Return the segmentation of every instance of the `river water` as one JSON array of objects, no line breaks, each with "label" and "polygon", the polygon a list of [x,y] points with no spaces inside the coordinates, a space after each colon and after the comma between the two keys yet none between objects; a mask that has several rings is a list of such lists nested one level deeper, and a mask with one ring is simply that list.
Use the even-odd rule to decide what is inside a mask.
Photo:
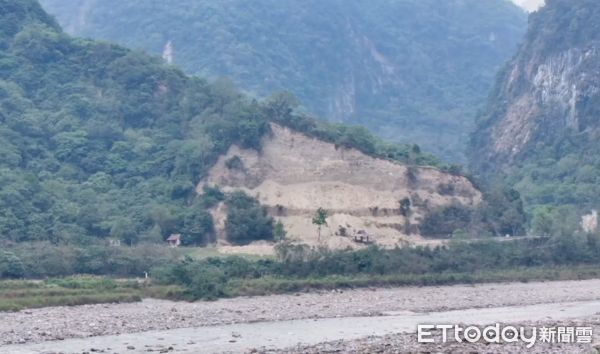
[{"label": "river water", "polygon": [[482,325],[493,324],[497,322],[515,324],[522,322],[554,321],[586,317],[600,312],[600,301],[541,304],[536,305],[471,309],[425,313],[403,312],[389,312],[382,316],[366,317],[348,317],[237,324],[202,327],[94,337],[81,339],[70,339],[32,344],[14,345],[0,347],[0,352],[13,354],[62,352],[67,353],[78,353],[103,351],[107,353],[147,353],[150,349],[156,352],[171,347],[171,352],[204,353],[227,352],[243,352],[253,348],[281,349],[294,346],[300,343],[309,345],[327,341],[356,339],[372,335],[380,336],[397,333],[415,333],[418,324],[453,324]]}]

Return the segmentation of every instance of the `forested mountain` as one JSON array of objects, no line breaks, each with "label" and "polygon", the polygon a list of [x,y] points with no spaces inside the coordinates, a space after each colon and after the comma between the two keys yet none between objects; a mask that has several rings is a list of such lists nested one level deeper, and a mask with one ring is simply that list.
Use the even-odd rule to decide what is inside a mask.
[{"label": "forested mountain", "polygon": [[0,0],[0,243],[42,240],[56,242],[87,243],[110,236],[132,244],[139,240],[161,241],[173,231],[183,232],[188,243],[204,243],[213,226],[211,216],[205,211],[216,198],[223,198],[219,191],[211,189],[198,198],[195,191],[196,184],[233,142],[244,148],[260,149],[260,138],[270,130],[269,120],[344,147],[354,147],[368,154],[415,164],[435,165],[435,159],[412,146],[388,145],[374,138],[361,128],[328,125],[294,112],[292,99],[285,95],[277,95],[262,103],[244,96],[226,79],[212,83],[187,76],[174,67],[165,65],[161,59],[104,42],[77,39],[65,34],[35,0]]},{"label": "forested mountain", "polygon": [[[479,119],[477,131],[473,134],[470,151],[473,168],[488,179],[497,176],[504,178],[518,189],[535,217],[534,226],[540,232],[547,232],[553,223],[572,227],[578,220],[577,214],[600,206],[600,49],[600,2],[593,0],[548,0],[547,5],[530,17],[529,30],[518,54],[503,71],[493,93],[486,113]],[[570,222],[563,222],[566,216]]]},{"label": "forested mountain", "polygon": [[161,54],[188,73],[208,77],[227,76],[257,97],[287,89],[297,96],[307,111],[336,122],[357,123],[392,141],[417,143],[429,150],[455,161],[461,161],[468,134],[472,129],[475,113],[485,100],[497,72],[514,53],[526,27],[526,13],[508,0],[380,0],[373,2],[358,0],[230,0],[226,1],[192,0],[163,1],[159,0],[42,0],[43,4],[71,34],[108,40],[134,48],[142,48],[152,53]]}]

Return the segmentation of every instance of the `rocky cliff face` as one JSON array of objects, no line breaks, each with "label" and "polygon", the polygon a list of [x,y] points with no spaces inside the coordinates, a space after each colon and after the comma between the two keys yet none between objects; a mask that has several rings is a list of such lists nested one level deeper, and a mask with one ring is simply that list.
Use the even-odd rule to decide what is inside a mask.
[{"label": "rocky cliff face", "polygon": [[[327,209],[330,215],[322,236],[328,246],[336,248],[354,246],[351,235],[361,230],[368,230],[378,244],[390,246],[407,242],[423,242],[419,234],[419,225],[424,215],[437,208],[455,203],[470,206],[477,205],[481,200],[481,194],[466,178],[445,173],[433,168],[421,167],[410,167],[397,163],[368,156],[354,149],[338,148],[333,144],[320,141],[277,125],[272,125],[272,135],[264,139],[261,151],[247,150],[234,146],[217,163],[197,188],[200,193],[204,185],[217,185],[226,191],[241,189],[258,198],[262,205],[267,206],[272,216],[282,221],[291,238],[307,244],[318,244],[315,226],[311,222],[312,216],[319,207]],[[400,210],[400,201],[407,197],[411,203],[410,212],[403,216]],[[223,228],[224,216],[221,209],[214,212],[217,228]]]},{"label": "rocky cliff face", "polygon": [[[528,34],[518,54],[507,66],[500,76],[486,113],[479,122],[478,129],[472,137],[472,161],[476,170],[483,174],[501,170],[515,164],[526,163],[528,159],[541,157],[538,153],[544,148],[553,146],[568,133],[581,142],[597,137],[600,126],[599,116],[600,108],[600,25],[598,20],[600,13],[600,2],[589,0],[550,0],[545,7],[531,15]],[[551,158],[560,159],[560,151]]]}]

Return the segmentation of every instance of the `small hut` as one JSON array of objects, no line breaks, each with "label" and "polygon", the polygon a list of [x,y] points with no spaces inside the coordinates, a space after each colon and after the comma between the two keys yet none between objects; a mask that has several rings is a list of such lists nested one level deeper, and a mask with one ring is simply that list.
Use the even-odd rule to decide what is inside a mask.
[{"label": "small hut", "polygon": [[179,247],[181,244],[181,234],[172,234],[167,238],[166,242],[167,241],[170,247]]}]

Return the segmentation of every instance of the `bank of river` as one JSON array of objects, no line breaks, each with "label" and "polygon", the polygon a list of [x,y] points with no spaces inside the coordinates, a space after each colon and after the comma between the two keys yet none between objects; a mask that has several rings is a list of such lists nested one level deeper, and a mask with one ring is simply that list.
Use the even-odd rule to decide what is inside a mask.
[{"label": "bank of river", "polygon": [[[495,322],[548,323],[570,319],[580,321],[595,321],[590,317],[600,312],[600,280],[535,283],[482,284],[473,286],[417,287],[382,289],[364,289],[340,292],[328,292],[229,299],[212,302],[192,303],[146,300],[141,303],[48,308],[9,313],[0,313],[0,352],[24,353],[57,351],[82,353],[93,349],[107,353],[162,351],[206,352],[225,351],[240,352],[256,349],[260,351],[290,351],[317,352],[333,350],[368,352],[382,349],[368,345],[386,345],[390,343],[414,350],[414,334],[417,323],[441,321],[450,323],[485,324]],[[577,352],[581,347],[570,347]]]},{"label": "bank of river", "polygon": [[273,351],[305,345],[309,346],[330,341],[352,341],[367,336],[377,337],[400,333],[415,333],[418,324],[453,324],[484,325],[496,323],[505,323],[514,324],[523,323],[558,322],[585,317],[595,313],[600,313],[600,301],[588,301],[584,302],[556,303],[521,306],[458,310],[426,313],[391,313],[380,316],[327,318],[322,319],[261,322],[177,329],[130,334],[102,336],[83,339],[72,339],[31,344],[6,346],[1,350],[5,353],[18,354],[54,352],[79,353],[91,352],[122,353],[143,353],[149,350],[198,353]]}]

